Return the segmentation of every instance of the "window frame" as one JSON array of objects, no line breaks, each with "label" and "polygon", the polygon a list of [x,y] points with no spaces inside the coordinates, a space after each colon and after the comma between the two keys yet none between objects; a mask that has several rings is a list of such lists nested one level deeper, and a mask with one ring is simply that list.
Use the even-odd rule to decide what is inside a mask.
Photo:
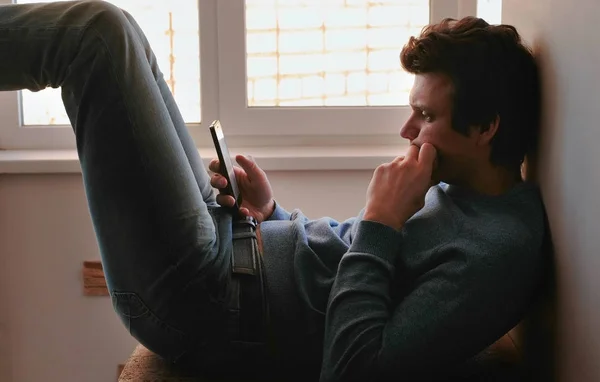
[{"label": "window frame", "polygon": [[[393,144],[401,142],[398,132],[400,123],[408,117],[410,110],[409,106],[329,107],[279,107],[247,108],[245,41],[244,0],[198,0],[200,34],[201,124],[186,124],[198,147],[210,147],[207,126],[215,119],[220,119],[228,136],[230,147],[246,147],[257,146],[270,147],[311,145],[330,146]],[[75,138],[71,127],[63,125],[43,126],[22,126],[20,113],[21,107],[20,92],[0,92],[0,113],[2,120],[0,127],[0,149],[9,150],[31,149],[36,150],[75,149]],[[445,17],[459,18],[471,14],[476,14],[478,0],[430,0],[430,22],[436,22]],[[0,4],[10,4],[13,0],[0,0]]]},{"label": "window frame", "polygon": [[[301,135],[303,140],[318,143],[322,142],[324,137],[336,137],[355,138],[355,142],[368,136],[371,141],[388,142],[398,135],[399,124],[410,116],[410,106],[382,106],[294,107],[247,107],[245,40],[244,0],[218,1],[218,46],[228,47],[217,52],[221,64],[219,72],[219,114],[221,122],[226,128],[228,136],[242,136],[251,133],[256,136],[270,137],[276,135],[283,141],[291,142]],[[476,14],[477,0],[430,0],[430,22],[436,22],[446,17],[460,17],[470,14]]]}]

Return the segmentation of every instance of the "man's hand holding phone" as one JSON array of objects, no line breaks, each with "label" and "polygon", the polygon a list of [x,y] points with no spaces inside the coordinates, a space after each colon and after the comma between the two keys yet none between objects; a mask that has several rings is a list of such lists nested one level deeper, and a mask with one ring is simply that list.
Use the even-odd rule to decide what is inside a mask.
[{"label": "man's hand holding phone", "polygon": [[[240,206],[239,211],[242,215],[254,217],[259,223],[269,218],[274,211],[275,205],[272,188],[264,171],[258,166],[254,160],[246,156],[238,155],[235,158],[240,167],[235,166],[234,171],[241,196],[242,202]],[[213,159],[209,165],[209,169],[215,173],[211,178],[211,186],[223,192],[227,186],[227,180],[224,176],[220,174],[221,165],[218,159]],[[227,207],[233,207],[235,203],[233,196],[221,192],[217,197],[217,202],[221,205]]]},{"label": "man's hand holding phone", "polygon": [[423,207],[425,195],[432,184],[432,175],[437,153],[433,145],[425,143],[419,148],[411,144],[405,156],[397,157],[394,161],[377,166],[367,191],[367,201],[363,219],[378,222],[399,230],[403,227],[405,222]]}]

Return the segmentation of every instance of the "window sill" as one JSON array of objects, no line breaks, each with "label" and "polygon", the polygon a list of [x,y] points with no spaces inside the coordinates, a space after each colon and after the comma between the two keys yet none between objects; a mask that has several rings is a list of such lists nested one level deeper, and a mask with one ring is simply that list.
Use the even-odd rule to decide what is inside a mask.
[{"label": "window sill", "polygon": [[[391,160],[404,152],[405,147],[388,145],[365,146],[321,147],[314,146],[306,147],[261,147],[239,148],[231,151],[232,156],[238,153],[249,154],[253,156],[261,167],[266,171],[355,170],[372,170],[380,164]],[[6,150],[0,152],[0,174],[66,173],[81,173],[76,150]],[[213,148],[200,148],[199,152],[207,166],[211,158],[217,157]]]}]

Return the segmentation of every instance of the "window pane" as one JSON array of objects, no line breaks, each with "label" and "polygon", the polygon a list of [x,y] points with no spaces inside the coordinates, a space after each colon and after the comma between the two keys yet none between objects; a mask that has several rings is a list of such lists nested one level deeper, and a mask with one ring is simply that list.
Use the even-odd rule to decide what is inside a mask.
[{"label": "window pane", "polygon": [[[146,35],[155,53],[159,65],[180,109],[185,121],[191,123],[200,122],[200,85],[198,4],[197,0],[179,0],[175,1],[155,0],[111,0],[110,2],[132,14]],[[42,125],[69,124],[60,95],[60,89],[53,89],[49,88],[39,92],[22,91],[22,113],[24,125]],[[40,2],[40,0],[18,0],[17,3],[29,3]]]},{"label": "window pane", "polygon": [[502,4],[502,0],[477,0],[477,17],[483,18],[486,21],[491,24],[500,24],[501,22]]},{"label": "window pane", "polygon": [[400,69],[399,53],[410,36],[417,35],[429,21],[429,0],[391,0],[383,1],[361,0],[246,0],[246,42],[248,106],[345,106],[406,105],[414,77]]}]

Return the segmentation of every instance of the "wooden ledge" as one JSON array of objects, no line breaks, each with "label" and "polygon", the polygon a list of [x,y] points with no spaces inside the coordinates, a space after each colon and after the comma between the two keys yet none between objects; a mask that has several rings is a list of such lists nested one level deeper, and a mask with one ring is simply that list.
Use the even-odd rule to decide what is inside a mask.
[{"label": "wooden ledge", "polygon": [[142,345],[138,345],[126,363],[122,371],[118,380],[120,382],[209,382],[204,379],[182,376],[173,371],[165,361],[157,355],[153,353]]},{"label": "wooden ledge", "polygon": [[[462,382],[484,382],[495,381],[512,382],[520,380],[519,356],[515,355],[516,348],[514,343],[508,334],[466,364],[464,368],[457,370],[457,374],[452,376],[459,377]],[[138,345],[133,352],[126,363],[117,382],[217,382],[211,379],[181,375],[159,356],[153,353],[142,345]]]}]

